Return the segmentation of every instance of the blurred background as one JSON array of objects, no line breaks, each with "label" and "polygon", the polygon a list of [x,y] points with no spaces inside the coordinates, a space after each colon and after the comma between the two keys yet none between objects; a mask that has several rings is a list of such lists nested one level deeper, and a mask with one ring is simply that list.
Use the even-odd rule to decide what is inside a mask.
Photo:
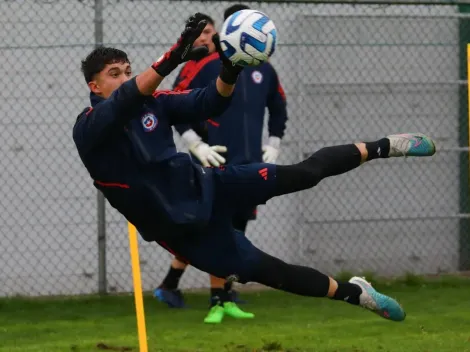
[{"label": "blurred background", "polygon": [[[296,163],[323,146],[379,138],[387,134],[403,132],[421,132],[432,135],[438,142],[438,154],[428,159],[377,160],[345,175],[325,180],[313,190],[272,200],[258,209],[258,220],[249,224],[247,236],[264,250],[292,263],[312,266],[330,274],[367,271],[386,276],[402,275],[407,273],[426,274],[453,273],[470,269],[470,255],[468,132],[467,45],[470,41],[470,6],[468,1],[365,1],[291,1],[242,2],[269,15],[278,28],[278,48],[272,59],[287,97],[289,120],[281,149],[280,164]],[[89,105],[88,90],[80,70],[80,61],[97,45],[120,47],[129,54],[135,74],[145,69],[176,41],[186,18],[198,11],[214,17],[217,29],[221,27],[224,9],[234,3],[226,1],[64,0],[2,0],[0,4],[0,140],[0,239],[0,296],[80,294],[133,291],[126,221],[97,192],[79,158],[72,139],[72,127],[78,114]],[[171,256],[157,245],[139,240],[144,290],[152,290],[167,273]],[[191,267],[182,280],[181,288],[200,288],[209,286],[208,276]],[[176,72],[164,81],[163,88],[171,88]],[[179,137],[175,135],[179,150],[186,151]]]}]

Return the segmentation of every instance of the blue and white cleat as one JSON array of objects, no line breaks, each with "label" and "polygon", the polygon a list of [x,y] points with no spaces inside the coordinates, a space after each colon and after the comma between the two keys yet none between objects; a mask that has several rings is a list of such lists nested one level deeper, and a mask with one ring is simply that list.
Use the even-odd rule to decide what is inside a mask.
[{"label": "blue and white cleat", "polygon": [[389,157],[400,157],[404,156],[421,157],[431,156],[435,154],[436,150],[435,144],[433,140],[429,137],[423,134],[417,133],[409,133],[405,134],[390,135],[386,137],[390,140],[390,148]]},{"label": "blue and white cleat", "polygon": [[359,277],[352,277],[349,282],[357,285],[361,288],[362,292],[360,296],[360,305],[386,319],[394,321],[402,321],[406,318],[406,313],[397,301],[392,298],[378,292],[364,279]]},{"label": "blue and white cleat", "polygon": [[184,303],[184,298],[181,291],[177,289],[175,290],[170,290],[162,288],[158,288],[154,290],[154,295],[159,301],[167,304],[169,308],[186,308],[185,301]]}]

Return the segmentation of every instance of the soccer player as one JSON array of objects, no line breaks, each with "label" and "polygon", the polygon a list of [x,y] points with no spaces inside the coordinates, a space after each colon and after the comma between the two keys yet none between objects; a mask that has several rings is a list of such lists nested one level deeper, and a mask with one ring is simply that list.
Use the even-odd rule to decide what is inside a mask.
[{"label": "soccer player", "polygon": [[[405,320],[405,312],[397,301],[377,291],[362,278],[354,277],[347,282],[340,282],[312,268],[289,264],[262,251],[232,227],[232,218],[237,209],[266,203],[270,198],[311,188],[326,178],[348,172],[373,159],[408,156],[426,157],[435,154],[435,145],[431,138],[421,134],[392,135],[373,142],[361,142],[322,148],[300,163],[282,166],[264,163],[227,166],[223,168],[207,168],[193,163],[189,154],[176,152],[171,126],[219,117],[230,105],[234,88],[241,69],[221,55],[221,70],[218,78],[206,88],[178,92],[155,91],[163,79],[181,63],[206,53],[208,49],[191,46],[206,26],[206,21],[189,21],[175,45],[146,70],[133,78],[130,64],[126,53],[112,48],[98,48],[92,51],[82,63],[82,70],[89,87],[92,107],[84,109],[77,117],[73,130],[73,138],[80,157],[96,188],[102,191],[108,202],[136,227],[144,240],[156,242],[170,252],[183,258],[193,266],[216,277],[237,279],[240,283],[255,282],[277,289],[304,296],[325,297],[365,308],[389,320],[400,321]],[[220,44],[216,34],[213,39],[220,54]]]},{"label": "soccer player", "polygon": [[[269,62],[256,67],[246,67],[241,74],[234,91],[231,105],[219,118],[216,122],[211,119],[203,123],[175,125],[175,127],[186,143],[191,154],[204,166],[212,166],[244,164],[263,161],[271,163],[275,162],[279,153],[280,143],[285,131],[287,116],[285,95],[276,72]],[[207,24],[201,35],[195,42],[196,46],[205,45],[210,50],[207,56],[197,61],[189,61],[181,70],[174,84],[174,90],[181,90],[205,87],[217,78],[219,70],[219,57],[211,38],[216,33],[213,20],[209,15],[201,14],[198,20],[206,20]],[[204,322],[209,323],[220,323],[225,314],[235,318],[254,318],[253,314],[244,312],[235,304],[239,302],[238,293],[232,290],[232,283],[210,275],[211,293],[211,308]],[[178,288],[179,281],[188,264],[178,258],[174,258],[166,276],[154,293],[157,298],[171,307],[180,308],[184,307],[183,295]],[[256,219],[256,208],[250,207],[238,210],[233,219],[233,228],[245,234],[248,221]],[[265,111],[267,107],[269,112],[269,136],[268,143],[262,147],[262,136]],[[224,20],[237,11],[249,8],[243,5],[233,5],[225,10]],[[224,157],[217,152],[227,152]]]}]

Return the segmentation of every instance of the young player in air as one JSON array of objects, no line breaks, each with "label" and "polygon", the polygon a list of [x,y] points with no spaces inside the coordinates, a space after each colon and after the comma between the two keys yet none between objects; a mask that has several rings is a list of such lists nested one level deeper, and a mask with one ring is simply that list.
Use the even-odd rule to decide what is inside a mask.
[{"label": "young player in air", "polygon": [[[174,126],[185,142],[194,160],[204,166],[237,165],[263,162],[274,163],[278,155],[287,120],[286,100],[276,72],[271,64],[267,62],[259,66],[244,68],[239,77],[230,106],[216,121],[210,120],[192,124],[183,124]],[[187,62],[180,71],[173,88],[178,91],[206,87],[217,78],[220,70],[219,57],[211,37],[216,33],[214,20],[208,15],[200,14],[198,20],[206,20],[207,24],[200,36],[195,41],[194,46],[208,46],[209,53],[204,58]],[[210,309],[204,323],[221,323],[225,315],[240,319],[253,318],[253,314],[242,311],[237,305],[240,301],[238,293],[232,289],[232,282],[210,275],[211,290]],[[177,286],[187,266],[183,260],[175,257],[165,278],[154,292],[155,296],[170,307],[175,308],[185,307],[183,296]],[[235,213],[232,222],[234,228],[244,234],[249,221],[256,219],[256,208],[251,206],[239,210]],[[268,129],[269,137],[267,145],[262,145],[262,135],[266,107],[269,112]],[[224,11],[224,20],[237,11],[249,8],[236,3]]]},{"label": "young player in air", "polygon": [[[325,297],[363,307],[389,320],[400,321],[405,320],[405,312],[397,301],[377,291],[362,278],[354,277],[347,282],[340,282],[312,268],[289,264],[260,250],[232,226],[233,215],[239,209],[266,203],[271,198],[311,188],[326,178],[348,172],[373,159],[409,156],[427,157],[435,154],[435,145],[431,138],[421,134],[390,135],[377,141],[356,143],[322,148],[300,163],[282,166],[264,163],[227,166],[223,168],[206,168],[192,162],[190,154],[176,152],[171,125],[214,119],[229,108],[233,92],[241,67],[234,65],[221,54],[220,59],[222,63],[219,77],[206,88],[177,92],[156,90],[163,79],[181,63],[207,54],[207,48],[191,46],[208,23],[204,21],[189,20],[177,43],[145,71],[133,78],[130,63],[125,52],[111,48],[98,48],[92,51],[82,63],[82,69],[90,91],[91,106],[79,114],[73,129],[73,138],[80,157],[96,188],[102,191],[109,203],[137,228],[145,241],[154,241],[199,269],[220,278],[232,278],[242,283],[255,282],[277,289],[304,296]],[[213,39],[220,54],[221,50],[217,34]]]}]

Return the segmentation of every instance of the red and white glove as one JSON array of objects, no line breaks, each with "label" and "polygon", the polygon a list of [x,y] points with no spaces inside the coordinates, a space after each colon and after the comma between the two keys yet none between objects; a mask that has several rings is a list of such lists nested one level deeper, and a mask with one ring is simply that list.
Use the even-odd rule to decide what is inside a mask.
[{"label": "red and white glove", "polygon": [[202,141],[201,137],[194,132],[194,130],[190,129],[182,134],[182,137],[185,141],[191,154],[195,156],[201,163],[205,167],[209,167],[211,166],[218,167],[226,162],[225,158],[218,153],[226,153],[228,149],[224,146],[214,145],[215,146],[210,146]]},{"label": "red and white glove", "polygon": [[281,139],[278,137],[272,136],[268,138],[268,143],[262,147],[263,155],[262,154],[263,162],[268,163],[275,163],[279,155],[280,151],[280,145]]}]

